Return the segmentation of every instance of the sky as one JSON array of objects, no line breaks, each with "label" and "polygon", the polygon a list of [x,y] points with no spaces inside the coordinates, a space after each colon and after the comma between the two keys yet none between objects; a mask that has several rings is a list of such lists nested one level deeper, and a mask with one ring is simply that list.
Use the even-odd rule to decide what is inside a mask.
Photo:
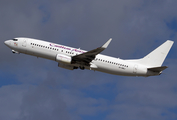
[{"label": "sky", "polygon": [[91,50],[101,46],[110,38],[114,38],[108,47],[102,54],[124,59],[142,58],[165,41],[169,39],[177,42],[177,0],[22,0],[17,0],[13,1],[7,0],[1,0],[0,3],[0,84],[0,119],[3,120],[84,120],[138,120],[177,120],[177,82],[176,78],[177,64],[177,44],[174,44],[163,65],[170,67],[159,76],[147,77],[133,77],[119,76],[87,70],[76,70],[72,71],[57,67],[57,62],[22,54],[13,54],[8,47],[4,45],[4,41],[17,37],[26,37],[44,40],[86,50]]}]

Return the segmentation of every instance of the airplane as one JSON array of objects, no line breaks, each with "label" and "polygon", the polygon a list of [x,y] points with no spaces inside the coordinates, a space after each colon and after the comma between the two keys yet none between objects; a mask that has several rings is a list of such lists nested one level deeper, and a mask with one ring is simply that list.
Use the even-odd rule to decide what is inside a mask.
[{"label": "airplane", "polygon": [[102,46],[92,50],[88,51],[62,45],[36,39],[20,37],[16,38],[14,38],[10,40],[7,40],[3,43],[11,49],[13,53],[17,53],[17,54],[21,53],[25,54],[39,57],[51,60],[58,62],[58,67],[64,68],[67,69],[72,70],[80,68],[82,70],[87,69],[91,70],[98,71],[115,75],[128,76],[141,76],[145,77],[152,76],[156,76],[161,74],[163,70],[164,70],[168,67],[166,66],[162,66],[163,63],[166,57],[174,42],[170,40],[168,40],[161,45],[150,53],[144,57],[140,59],[131,59],[125,60],[100,54],[98,53],[100,53],[107,48],[110,43],[112,39],[111,37],[103,46]]}]

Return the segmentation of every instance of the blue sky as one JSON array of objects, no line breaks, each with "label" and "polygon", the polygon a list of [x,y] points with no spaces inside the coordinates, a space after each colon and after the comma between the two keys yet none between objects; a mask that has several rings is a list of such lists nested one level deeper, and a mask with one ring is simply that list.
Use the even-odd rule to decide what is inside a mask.
[{"label": "blue sky", "polygon": [[[11,120],[11,119],[22,120],[36,120],[41,119],[46,120],[50,119],[55,120],[107,120],[128,119],[135,120],[139,119],[146,120],[152,119],[161,120],[177,120],[177,82],[176,78],[177,64],[177,47],[176,43],[177,35],[177,20],[176,7],[177,1],[173,0],[119,0],[120,1],[94,0],[85,1],[77,0],[37,0],[24,1],[18,0],[14,1],[0,0],[0,36],[1,40],[0,49],[0,107],[0,119]],[[58,67],[56,62],[22,54],[12,54],[11,50],[4,45],[4,41],[17,37],[26,37],[39,39],[61,44],[86,50],[90,50],[100,46],[110,38],[114,38],[109,46],[102,54],[108,55],[125,59],[139,58],[143,57],[168,39],[172,40],[175,42],[171,50],[164,63],[169,68],[164,71],[162,75],[153,77],[132,77],[118,76],[86,70],[78,70],[70,71]]]}]

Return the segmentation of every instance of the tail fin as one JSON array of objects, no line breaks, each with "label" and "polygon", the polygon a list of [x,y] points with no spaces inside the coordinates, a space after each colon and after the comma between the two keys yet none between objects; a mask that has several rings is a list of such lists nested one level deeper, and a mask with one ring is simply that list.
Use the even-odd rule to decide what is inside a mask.
[{"label": "tail fin", "polygon": [[145,65],[152,67],[158,67],[162,65],[166,57],[174,42],[170,40],[167,40],[167,41],[154,50],[143,58],[141,59],[139,59],[139,63]]}]

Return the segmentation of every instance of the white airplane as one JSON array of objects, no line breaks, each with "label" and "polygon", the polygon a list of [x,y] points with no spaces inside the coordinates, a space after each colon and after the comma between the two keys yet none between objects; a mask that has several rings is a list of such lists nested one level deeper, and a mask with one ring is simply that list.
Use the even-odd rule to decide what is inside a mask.
[{"label": "white airplane", "polygon": [[116,75],[129,76],[143,76],[145,77],[159,75],[161,74],[163,70],[167,68],[167,66],[162,66],[163,62],[165,59],[174,42],[170,40],[168,40],[160,46],[150,53],[143,58],[140,59],[124,60],[100,54],[98,53],[100,53],[107,48],[112,39],[110,39],[102,46],[90,51],[87,51],[62,45],[44,41],[35,39],[27,38],[13,38],[15,39],[5,41],[4,43],[11,49],[13,53],[22,53],[30,55],[48,59],[58,62],[58,66],[67,69],[71,70],[79,68],[83,70],[86,69],[103,72]]}]

